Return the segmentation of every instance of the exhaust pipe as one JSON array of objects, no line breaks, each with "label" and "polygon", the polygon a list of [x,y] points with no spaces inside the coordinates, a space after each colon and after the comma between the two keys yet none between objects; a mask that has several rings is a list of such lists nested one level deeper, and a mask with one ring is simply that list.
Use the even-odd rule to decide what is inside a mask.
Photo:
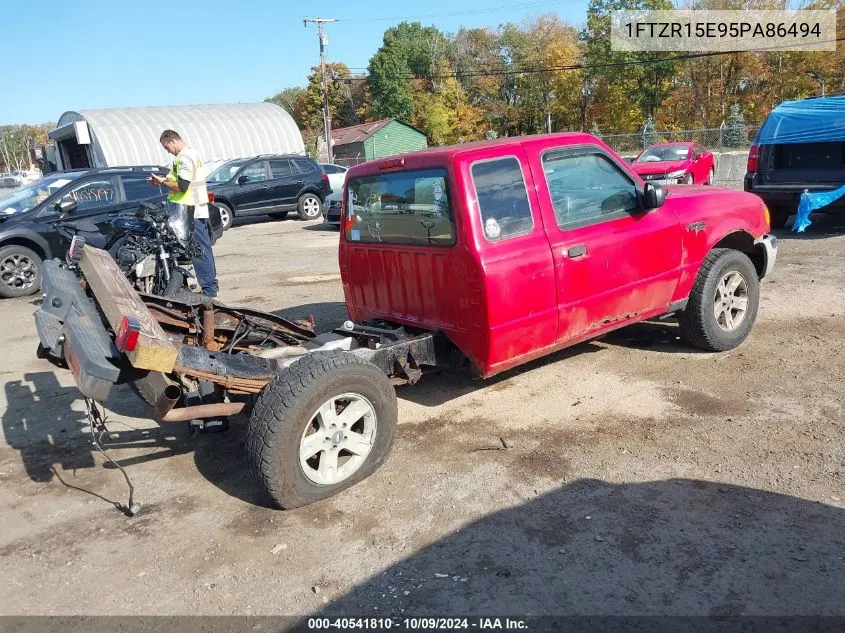
[{"label": "exhaust pipe", "polygon": [[245,403],[231,402],[229,403],[217,403],[198,405],[171,410],[163,416],[161,421],[165,423],[185,422],[197,419],[225,417],[239,414],[245,408]]},{"label": "exhaust pipe", "polygon": [[245,408],[245,403],[236,402],[204,404],[173,409],[181,396],[181,390],[175,383],[166,387],[156,403],[154,409],[154,419],[160,423],[172,423],[185,422],[197,419],[225,417],[239,414]]},{"label": "exhaust pipe", "polygon": [[203,303],[202,324],[202,343],[204,348],[214,351],[218,349],[214,342],[215,334],[215,311],[213,305],[209,302]]},{"label": "exhaust pipe", "polygon": [[163,389],[154,406],[154,418],[156,421],[163,422],[165,417],[174,407],[181,396],[181,389],[175,384],[169,384]]}]

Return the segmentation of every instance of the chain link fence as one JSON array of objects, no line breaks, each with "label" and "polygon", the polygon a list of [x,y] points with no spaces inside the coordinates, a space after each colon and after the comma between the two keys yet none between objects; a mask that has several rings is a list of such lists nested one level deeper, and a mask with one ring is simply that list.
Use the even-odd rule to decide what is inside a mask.
[{"label": "chain link fence", "polygon": [[[688,130],[656,131],[651,136],[653,142],[648,144],[671,142],[696,142],[716,155],[716,183],[740,189],[745,171],[745,156],[738,156],[734,154],[746,152],[753,141],[759,128],[755,126],[745,126],[745,143],[736,142],[741,139],[732,139],[726,127]],[[599,133],[598,137],[629,162],[644,148],[644,135],[642,131],[634,133],[607,134]],[[350,167],[367,161],[363,155],[335,157],[334,163],[346,167]]]},{"label": "chain link fence", "polygon": [[334,157],[334,164],[349,168],[350,167],[366,162],[367,159],[361,155],[353,157]]},{"label": "chain link fence", "polygon": [[[740,151],[748,148],[756,135],[758,127],[745,127],[745,133],[746,139],[744,144],[735,144],[731,147],[726,145],[726,137],[730,138],[726,127],[705,129],[669,131],[656,131],[651,135],[654,143],[673,142],[697,142],[710,151],[719,152]],[[638,133],[610,134],[599,134],[600,138],[617,153],[629,155],[638,153],[645,147],[643,131]]]}]

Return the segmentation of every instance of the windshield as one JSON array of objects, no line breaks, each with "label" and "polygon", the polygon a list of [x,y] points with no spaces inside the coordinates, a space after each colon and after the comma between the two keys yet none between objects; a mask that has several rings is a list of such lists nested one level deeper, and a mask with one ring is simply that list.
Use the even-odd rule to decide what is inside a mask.
[{"label": "windshield", "polygon": [[36,181],[31,184],[18,188],[6,196],[0,198],[0,216],[6,216],[31,210],[46,200],[60,189],[87,172],[74,172],[72,173],[57,173]]},{"label": "windshield", "polygon": [[658,146],[647,149],[642,154],[635,162],[653,162],[674,161],[685,160],[689,153],[689,145],[672,145],[670,146]]},{"label": "windshield", "polygon": [[227,182],[233,178],[235,174],[246,161],[231,161],[226,163],[225,163],[212,172],[207,178],[207,182],[212,183],[220,183]]}]

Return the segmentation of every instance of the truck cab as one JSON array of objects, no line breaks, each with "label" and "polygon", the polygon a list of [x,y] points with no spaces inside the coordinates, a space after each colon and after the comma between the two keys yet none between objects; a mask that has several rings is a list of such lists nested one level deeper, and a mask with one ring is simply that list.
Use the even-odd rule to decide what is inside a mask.
[{"label": "truck cab", "polygon": [[643,181],[624,160],[598,139],[587,134],[553,134],[439,148],[370,162],[349,169],[344,192],[339,260],[347,307],[353,321],[383,320],[444,334],[465,355],[480,376],[490,376],[561,348],[598,336],[629,323],[671,313],[684,314],[701,268],[714,250],[738,252],[747,260],[755,279],[746,271],[738,285],[743,295],[718,299],[736,302],[736,308],[723,310],[720,323],[710,324],[707,347],[728,349],[745,338],[756,313],[756,284],[770,272],[776,253],[776,239],[768,235],[767,208],[756,195],[716,187],[656,185]]}]

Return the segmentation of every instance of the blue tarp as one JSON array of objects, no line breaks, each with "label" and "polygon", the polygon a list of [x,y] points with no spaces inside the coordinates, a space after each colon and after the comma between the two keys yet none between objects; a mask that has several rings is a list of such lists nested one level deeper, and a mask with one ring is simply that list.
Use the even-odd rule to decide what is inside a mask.
[{"label": "blue tarp", "polygon": [[828,205],[845,195],[845,185],[837,189],[827,192],[810,193],[806,192],[801,194],[797,215],[792,230],[799,233],[804,231],[811,223],[809,217],[811,212]]},{"label": "blue tarp", "polygon": [[754,142],[759,145],[770,144],[845,141],[845,96],[836,96],[784,102],[772,110],[760,129]]}]

